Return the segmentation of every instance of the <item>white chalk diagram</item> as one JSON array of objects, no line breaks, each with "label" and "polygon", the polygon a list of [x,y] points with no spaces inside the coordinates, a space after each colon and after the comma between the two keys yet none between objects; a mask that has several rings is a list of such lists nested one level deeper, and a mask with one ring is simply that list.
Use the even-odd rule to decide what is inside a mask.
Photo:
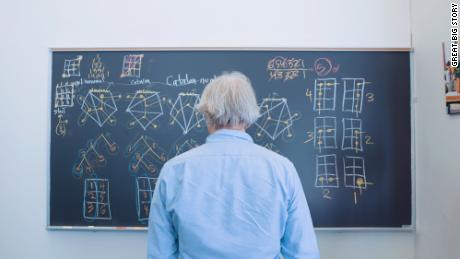
[{"label": "white chalk diagram", "polygon": [[144,56],[143,54],[132,54],[130,55],[125,55],[124,57],[121,78],[128,77],[140,78],[141,67],[142,65],[142,60]]},{"label": "white chalk diagram", "polygon": [[343,150],[354,150],[355,152],[362,151],[363,151],[362,134],[362,120],[360,119],[343,118],[342,122],[343,126],[342,149]]},{"label": "white chalk diagram", "polygon": [[320,151],[320,152],[324,149],[332,149],[337,148],[336,133],[337,132],[336,117],[326,116],[324,117],[314,117],[314,147]]},{"label": "white chalk diagram", "polygon": [[100,127],[104,126],[105,122],[111,125],[115,125],[117,119],[113,116],[118,110],[116,105],[115,98],[110,90],[102,89],[90,89],[87,94],[84,98],[82,104],[81,109],[83,112],[80,116],[78,123],[80,126],[85,124],[89,118],[91,119]]},{"label": "white chalk diagram", "polygon": [[286,98],[270,97],[268,98],[264,98],[262,102],[259,107],[261,114],[259,118],[255,123],[257,127],[256,136],[260,137],[265,133],[270,139],[274,140],[278,138],[281,134],[286,134],[286,137],[291,138],[293,135],[292,131],[292,127],[294,119],[299,115],[297,114],[291,114]]},{"label": "white chalk diagram", "polygon": [[74,164],[72,169],[72,173],[77,177],[81,177],[85,173],[88,175],[94,175],[96,167],[104,167],[107,162],[107,158],[104,153],[114,155],[118,152],[118,147],[116,143],[111,140],[108,134],[100,134],[97,138],[89,140],[87,146],[79,151],[79,156],[77,160]]},{"label": "white chalk diagram", "polygon": [[109,183],[108,179],[103,179],[93,178],[91,179],[85,179],[84,190],[83,215],[85,220],[111,220],[112,218],[110,206]]},{"label": "white chalk diagram", "polygon": [[74,103],[75,93],[74,84],[72,83],[64,82],[66,83],[61,82],[56,85],[55,94],[55,99],[54,108],[55,108],[60,112],[64,112],[66,107],[67,108],[74,107]]},{"label": "white chalk diagram", "polygon": [[58,121],[56,125],[55,130],[56,135],[61,136],[65,136],[67,132],[67,125],[69,121],[66,119],[64,119],[63,114],[58,114]]},{"label": "white chalk diagram", "polygon": [[365,169],[365,161],[363,157],[347,156],[343,157],[344,173],[344,183],[345,187],[362,190],[367,188],[367,185]]},{"label": "white chalk diagram", "polygon": [[342,110],[348,112],[361,113],[363,105],[363,98],[365,82],[364,78],[343,78],[344,90],[343,95]]},{"label": "white chalk diagram", "polygon": [[130,157],[130,161],[128,165],[128,170],[134,175],[143,175],[145,172],[156,177],[159,173],[160,169],[167,160],[167,154],[154,140],[146,136],[142,135],[129,145],[126,150],[126,155]]},{"label": "white chalk diagram", "polygon": [[91,67],[88,74],[88,79],[96,80],[100,80],[104,81],[106,76],[108,77],[109,76],[109,72],[107,71],[106,70],[104,65],[99,54],[97,54],[95,58],[93,58],[92,62]]},{"label": "white chalk diagram", "polygon": [[173,152],[174,156],[177,156],[181,154],[194,148],[199,146],[200,144],[196,141],[193,139],[186,139],[185,141],[178,143],[176,143],[173,149]]},{"label": "white chalk diagram", "polygon": [[154,123],[159,117],[163,115],[163,109],[160,98],[158,92],[142,90],[138,90],[133,96],[128,95],[128,99],[131,98],[131,101],[128,106],[126,110],[135,120],[133,122],[129,122],[129,126],[133,126],[137,123],[145,130],[149,127],[156,128],[160,125],[158,123]]},{"label": "white chalk diagram", "polygon": [[199,103],[200,99],[199,94],[191,93],[179,93],[170,111],[170,116],[172,120],[171,124],[177,123],[180,127],[184,135],[191,131],[194,127],[201,128],[201,123],[204,119],[203,115],[196,110],[195,106]]},{"label": "white chalk diagram", "polygon": [[63,71],[62,78],[67,78],[77,76],[75,77],[79,77],[80,75],[80,66],[83,56],[79,55],[74,59],[65,59],[64,62],[64,67]]},{"label": "white chalk diagram", "polygon": [[138,220],[143,223],[149,220],[149,214],[150,206],[154,191],[156,183],[158,178],[146,177],[136,177],[136,207]]},{"label": "white chalk diagram", "polygon": [[322,79],[315,79],[314,91],[313,110],[319,113],[322,111],[334,111],[336,108],[336,87],[337,83],[335,78],[326,78]]},{"label": "white chalk diagram", "polygon": [[322,188],[328,188],[330,187],[335,188],[339,188],[339,178],[337,168],[337,163],[336,154],[330,155],[324,155],[316,156],[316,176],[315,187]]}]

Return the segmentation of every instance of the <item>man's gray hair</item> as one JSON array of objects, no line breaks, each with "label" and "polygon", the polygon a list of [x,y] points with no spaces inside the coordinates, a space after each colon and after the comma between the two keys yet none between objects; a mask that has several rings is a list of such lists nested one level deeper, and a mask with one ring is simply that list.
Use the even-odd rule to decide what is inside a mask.
[{"label": "man's gray hair", "polygon": [[255,94],[250,81],[243,73],[234,71],[235,72],[225,72],[207,85],[204,90],[201,97],[200,102],[197,106],[198,111],[205,115],[208,125],[212,126],[217,129],[219,128],[237,126],[239,125],[247,128],[253,124],[258,118],[260,115]]}]

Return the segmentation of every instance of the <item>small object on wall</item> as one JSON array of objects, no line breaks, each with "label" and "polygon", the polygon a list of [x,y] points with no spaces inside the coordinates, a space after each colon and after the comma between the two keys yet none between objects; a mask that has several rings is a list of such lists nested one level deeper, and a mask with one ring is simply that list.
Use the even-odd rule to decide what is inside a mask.
[{"label": "small object on wall", "polygon": [[460,70],[458,66],[454,66],[450,59],[450,53],[446,55],[445,41],[442,43],[443,57],[444,84],[445,97],[446,109],[448,114],[460,114]]}]

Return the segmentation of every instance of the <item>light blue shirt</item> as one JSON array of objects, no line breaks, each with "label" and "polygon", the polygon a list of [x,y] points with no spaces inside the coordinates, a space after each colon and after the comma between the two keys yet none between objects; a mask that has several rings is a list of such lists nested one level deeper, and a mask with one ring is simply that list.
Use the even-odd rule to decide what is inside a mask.
[{"label": "light blue shirt", "polygon": [[318,259],[319,255],[316,239],[309,210],[302,186],[295,168],[289,160],[267,149],[253,143],[252,138],[246,133],[241,131],[222,129],[208,136],[206,143],[172,159],[165,164],[161,171],[152,200],[149,222],[148,245],[148,259],[176,258],[211,259],[231,258],[258,259],[279,258],[281,254],[286,258]]}]

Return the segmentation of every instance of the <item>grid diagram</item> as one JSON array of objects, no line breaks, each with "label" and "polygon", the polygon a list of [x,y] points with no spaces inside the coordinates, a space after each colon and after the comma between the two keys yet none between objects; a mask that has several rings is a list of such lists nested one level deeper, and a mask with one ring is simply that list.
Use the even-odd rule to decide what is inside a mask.
[{"label": "grid diagram", "polygon": [[177,123],[180,127],[184,135],[191,131],[194,127],[201,128],[201,123],[204,119],[203,115],[196,110],[195,106],[199,103],[200,99],[199,94],[191,93],[179,93],[170,111],[170,116],[172,120],[171,124]]},{"label": "grid diagram", "polygon": [[55,102],[54,107],[58,109],[63,108],[69,107],[73,107],[74,105],[74,98],[75,96],[74,85],[75,84],[66,82],[64,83],[61,82],[56,85],[55,96]]},{"label": "grid diagram", "polygon": [[315,79],[314,91],[313,110],[318,112],[325,111],[332,111],[336,109],[336,87],[337,83],[335,78],[326,78],[322,79]]},{"label": "grid diagram", "polygon": [[158,92],[142,90],[138,90],[133,96],[128,96],[131,100],[131,101],[126,110],[135,120],[129,123],[130,127],[138,124],[145,130],[149,127],[155,128],[159,127],[157,123],[154,123],[158,118],[164,114],[163,109],[160,98]]},{"label": "grid diagram", "polygon": [[151,138],[147,136],[142,135],[138,138],[127,147],[126,154],[130,159],[128,166],[130,172],[134,175],[138,175],[142,173],[148,173],[157,176],[162,165],[166,162],[167,158],[167,153]]},{"label": "grid diagram", "polygon": [[339,178],[337,168],[337,163],[336,154],[326,155],[316,156],[316,176],[315,187],[323,188],[327,187],[338,188],[339,186]]},{"label": "grid diagram", "polygon": [[157,180],[157,178],[145,177],[136,177],[136,207],[138,219],[140,222],[144,222],[148,221],[149,215],[150,206],[154,191]]},{"label": "grid diagram", "polygon": [[271,139],[274,140],[285,132],[287,137],[292,137],[292,127],[295,115],[291,114],[286,98],[264,98],[260,106],[260,117],[255,123],[258,129],[256,135],[259,137],[265,134]]},{"label": "grid diagram", "polygon": [[74,59],[65,59],[64,62],[64,67],[62,77],[64,78],[75,77],[73,76],[79,77],[80,75],[80,66],[83,56],[79,55]]},{"label": "grid diagram", "polygon": [[343,157],[344,173],[344,183],[345,187],[356,189],[366,189],[367,185],[365,169],[365,161],[363,157],[347,156]]},{"label": "grid diagram", "polygon": [[132,77],[139,78],[140,76],[141,68],[142,64],[142,60],[144,56],[143,54],[132,54],[130,55],[125,55],[124,57],[121,78],[128,77]]},{"label": "grid diagram", "polygon": [[110,220],[112,217],[110,208],[109,183],[108,179],[99,179],[95,178],[93,179],[85,179],[84,190],[83,215],[85,220]]},{"label": "grid diagram", "polygon": [[342,150],[354,150],[355,152],[362,151],[363,151],[362,130],[362,120],[358,119],[344,118],[342,121],[343,127]]},{"label": "grid diagram", "polygon": [[336,117],[327,116],[325,117],[315,117],[314,122],[314,147],[320,151],[324,149],[332,149],[337,148],[336,133]]},{"label": "grid diagram", "polygon": [[113,126],[116,122],[116,118],[112,115],[118,111],[115,100],[115,98],[112,93],[112,92],[106,89],[90,89],[87,94],[84,98],[81,107],[82,113],[78,121],[79,125],[84,125],[88,119],[92,120],[100,127],[104,126],[104,124],[108,123]]},{"label": "grid diagram", "polygon": [[363,98],[365,82],[364,78],[343,78],[344,90],[343,95],[342,110],[348,112],[361,113],[363,105]]}]

